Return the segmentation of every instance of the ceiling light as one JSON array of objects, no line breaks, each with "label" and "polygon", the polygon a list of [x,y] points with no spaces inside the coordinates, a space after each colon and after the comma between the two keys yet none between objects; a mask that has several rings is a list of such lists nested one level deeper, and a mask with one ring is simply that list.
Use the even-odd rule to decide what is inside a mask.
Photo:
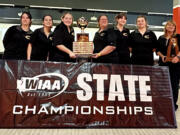
[{"label": "ceiling light", "polygon": [[58,7],[48,6],[44,6],[34,5],[30,5],[30,7],[35,8],[41,8],[54,9],[65,9],[72,10],[72,8],[66,7]]}]

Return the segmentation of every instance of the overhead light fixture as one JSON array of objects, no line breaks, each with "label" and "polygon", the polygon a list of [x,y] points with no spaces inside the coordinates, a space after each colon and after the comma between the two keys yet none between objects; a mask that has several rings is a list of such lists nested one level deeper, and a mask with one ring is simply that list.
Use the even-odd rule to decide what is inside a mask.
[{"label": "overhead light fixture", "polygon": [[165,26],[167,23],[167,21],[165,21],[161,23],[163,24],[161,25]]},{"label": "overhead light fixture", "polygon": [[40,8],[53,9],[65,9],[72,10],[72,8],[66,7],[58,7],[48,6],[44,6],[34,5],[30,5],[31,8]]},{"label": "overhead light fixture", "polygon": [[148,24],[149,28],[153,28],[162,29],[165,27],[161,26],[153,25],[149,25]]},{"label": "overhead light fixture", "polygon": [[7,6],[14,7],[16,5],[12,4],[8,4],[0,3],[0,6]]},{"label": "overhead light fixture", "polygon": [[7,20],[20,20],[20,18],[12,18],[6,17],[2,17],[2,19]]},{"label": "overhead light fixture", "polygon": [[122,12],[127,13],[129,11],[119,10],[113,10],[99,9],[87,9],[87,11],[91,11],[100,12],[113,12],[117,13]]},{"label": "overhead light fixture", "polygon": [[93,16],[89,19],[92,21],[97,21],[97,17],[95,16]]},{"label": "overhead light fixture", "polygon": [[152,12],[148,12],[148,15],[161,15],[172,16],[174,14],[170,13],[164,13]]},{"label": "overhead light fixture", "polygon": [[18,13],[19,18],[22,14],[22,12],[18,12]]}]

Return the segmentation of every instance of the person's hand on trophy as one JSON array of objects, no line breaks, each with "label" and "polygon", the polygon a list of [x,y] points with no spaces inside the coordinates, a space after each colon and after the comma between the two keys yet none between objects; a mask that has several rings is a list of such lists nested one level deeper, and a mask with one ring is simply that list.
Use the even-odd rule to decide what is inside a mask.
[{"label": "person's hand on trophy", "polygon": [[99,58],[101,55],[101,53],[95,53],[90,57],[95,58]]},{"label": "person's hand on trophy", "polygon": [[70,58],[76,58],[76,54],[72,52],[70,52],[69,55]]}]

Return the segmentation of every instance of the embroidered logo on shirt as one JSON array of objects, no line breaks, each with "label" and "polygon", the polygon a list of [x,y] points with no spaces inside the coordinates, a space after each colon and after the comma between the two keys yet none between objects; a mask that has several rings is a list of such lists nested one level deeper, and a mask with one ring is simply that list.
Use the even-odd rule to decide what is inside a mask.
[{"label": "embroidered logo on shirt", "polygon": [[144,38],[149,39],[150,38],[149,35],[145,35]]},{"label": "embroidered logo on shirt", "polygon": [[53,39],[53,37],[51,37],[48,39],[52,41]]},{"label": "embroidered logo on shirt", "polygon": [[30,40],[30,35],[26,35],[25,38],[29,40]]},{"label": "embroidered logo on shirt", "polygon": [[104,36],[106,34],[104,33],[100,33],[100,36]]},{"label": "embroidered logo on shirt", "polygon": [[123,36],[128,36],[128,34],[127,33],[123,33]]}]

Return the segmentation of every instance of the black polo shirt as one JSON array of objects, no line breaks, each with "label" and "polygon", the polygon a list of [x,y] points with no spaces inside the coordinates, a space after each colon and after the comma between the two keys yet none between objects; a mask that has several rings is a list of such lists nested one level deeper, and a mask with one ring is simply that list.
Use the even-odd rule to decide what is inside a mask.
[{"label": "black polo shirt", "polygon": [[3,57],[5,59],[23,60],[25,60],[27,59],[27,48],[30,40],[31,34],[32,36],[32,32],[31,30],[27,31],[27,32],[22,29],[21,26],[13,26],[9,28],[6,33],[3,40],[3,44],[5,49]]},{"label": "black polo shirt", "polygon": [[132,49],[132,57],[131,55],[132,64],[143,65],[153,65],[154,61],[153,54],[153,49],[156,49],[158,44],[156,36],[153,31],[147,30],[144,34],[143,36],[138,30],[133,31],[130,35],[130,45]]},{"label": "black polo shirt", "polygon": [[53,34],[53,53],[54,53],[51,59],[49,60],[56,61],[60,61],[69,62],[74,60],[70,59],[69,54],[66,53],[62,51],[57,48],[58,45],[63,45],[69,49],[72,50],[72,46],[74,39],[74,30],[72,27],[70,32],[69,34],[68,29],[66,25],[62,22],[57,26],[56,27]]},{"label": "black polo shirt", "polygon": [[[158,46],[156,52],[160,52],[165,56],[167,56],[167,51],[170,39],[166,39],[164,35],[163,35],[159,37],[158,42]],[[180,50],[180,34],[176,34],[177,40],[178,38],[178,42],[179,52]],[[159,57],[159,62],[157,62],[161,65],[165,65],[162,61],[161,57]]]},{"label": "black polo shirt", "polygon": [[[107,29],[103,31],[99,32],[101,31],[96,32],[94,38],[93,42],[94,44],[94,53],[98,53],[102,50],[107,46],[112,46],[116,47],[116,36],[114,30],[112,28],[108,28],[110,29]],[[104,56],[100,56],[99,58],[95,59],[93,59],[94,62],[109,63],[118,63],[118,57],[116,49],[114,51]]]},{"label": "black polo shirt", "polygon": [[121,31],[116,27],[114,27],[114,29],[116,36],[116,43],[119,60],[119,64],[130,64],[130,58],[129,43],[129,37],[130,33],[129,29],[125,28],[124,27],[122,31]]},{"label": "black polo shirt", "polygon": [[30,43],[32,44],[31,60],[39,60],[46,61],[48,56],[48,54],[52,46],[52,31],[47,38],[47,36],[46,36],[44,32],[44,28],[39,28],[41,29],[36,29],[33,33],[31,37]]}]

